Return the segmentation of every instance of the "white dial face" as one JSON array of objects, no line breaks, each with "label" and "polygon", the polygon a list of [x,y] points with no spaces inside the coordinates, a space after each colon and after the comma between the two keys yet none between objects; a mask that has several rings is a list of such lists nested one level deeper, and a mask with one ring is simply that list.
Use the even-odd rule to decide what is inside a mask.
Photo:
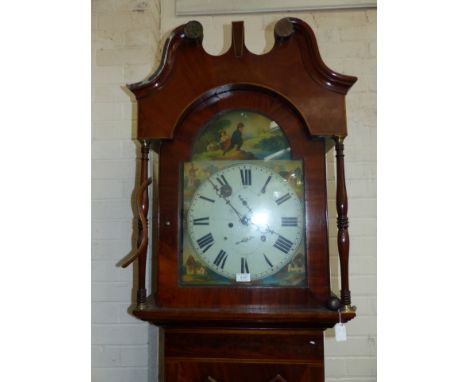
[{"label": "white dial face", "polygon": [[242,274],[249,275],[248,280],[258,280],[274,274],[291,262],[304,236],[304,210],[300,199],[286,180],[270,168],[249,163],[231,165],[211,175],[195,192],[187,214],[188,232],[194,249],[203,263],[213,271],[227,278],[235,280]]}]

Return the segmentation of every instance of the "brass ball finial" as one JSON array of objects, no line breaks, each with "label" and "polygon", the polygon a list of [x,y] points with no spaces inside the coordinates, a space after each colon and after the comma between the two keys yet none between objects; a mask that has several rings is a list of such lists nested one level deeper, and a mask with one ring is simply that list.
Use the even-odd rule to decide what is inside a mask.
[{"label": "brass ball finial", "polygon": [[341,307],[341,303],[339,299],[335,296],[331,296],[328,301],[328,306],[330,310],[336,311]]},{"label": "brass ball finial", "polygon": [[192,20],[185,24],[184,31],[186,37],[192,40],[201,40],[203,37],[203,28],[201,23],[197,21]]},{"label": "brass ball finial", "polygon": [[286,39],[291,36],[294,32],[294,26],[290,19],[288,18],[282,18],[282,19],[278,21],[275,25],[274,31],[276,36],[281,39]]}]

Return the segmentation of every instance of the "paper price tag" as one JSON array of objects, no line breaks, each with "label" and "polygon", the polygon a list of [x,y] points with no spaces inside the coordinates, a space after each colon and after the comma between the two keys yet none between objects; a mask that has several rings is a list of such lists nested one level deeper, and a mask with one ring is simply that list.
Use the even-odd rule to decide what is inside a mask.
[{"label": "paper price tag", "polygon": [[347,339],[346,328],[345,324],[341,323],[337,323],[334,327],[335,331],[335,337],[337,342],[346,341]]},{"label": "paper price tag", "polygon": [[236,282],[250,282],[251,280],[250,273],[237,273],[236,276]]}]

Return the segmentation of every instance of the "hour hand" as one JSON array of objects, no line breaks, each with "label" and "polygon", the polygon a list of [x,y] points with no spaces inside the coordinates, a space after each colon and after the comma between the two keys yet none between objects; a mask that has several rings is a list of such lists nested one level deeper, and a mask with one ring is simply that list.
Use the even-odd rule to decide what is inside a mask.
[{"label": "hour hand", "polygon": [[232,187],[231,187],[223,174],[219,175],[221,176],[216,176],[216,180],[220,185],[220,195],[225,198],[226,197],[228,197],[232,195]]},{"label": "hour hand", "polygon": [[210,183],[215,190],[217,195],[220,197],[224,198],[224,199],[232,195],[232,188],[226,180],[224,176],[222,174],[221,177],[217,177],[216,179],[220,184],[219,186],[215,184],[212,180],[209,180]]},{"label": "hour hand", "polygon": [[228,185],[223,185],[222,187],[221,185],[220,193],[222,197],[227,197],[231,196],[232,192],[232,188]]},{"label": "hour hand", "polygon": [[247,200],[245,199],[240,195],[238,195],[239,200],[240,200],[243,205],[243,207],[244,205],[251,214],[252,212],[252,211],[248,204]]}]

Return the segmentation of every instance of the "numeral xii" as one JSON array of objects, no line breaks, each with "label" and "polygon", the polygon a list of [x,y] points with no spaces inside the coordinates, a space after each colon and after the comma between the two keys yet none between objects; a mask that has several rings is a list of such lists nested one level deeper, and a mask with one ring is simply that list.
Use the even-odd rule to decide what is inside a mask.
[{"label": "numeral xii", "polygon": [[250,186],[252,182],[251,171],[251,169],[240,169],[240,172],[242,184],[244,186],[248,185]]}]

